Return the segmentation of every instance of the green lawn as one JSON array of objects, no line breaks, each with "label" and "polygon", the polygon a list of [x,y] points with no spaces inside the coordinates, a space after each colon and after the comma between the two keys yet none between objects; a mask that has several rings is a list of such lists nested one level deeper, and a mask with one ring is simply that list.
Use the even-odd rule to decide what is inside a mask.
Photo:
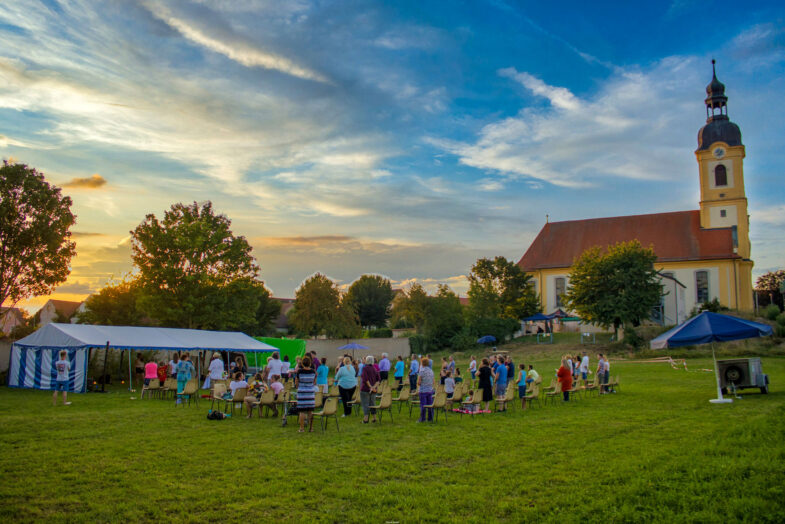
[{"label": "green lawn", "polygon": [[[237,417],[220,422],[206,420],[207,403],[185,409],[160,400],[131,400],[128,391],[70,396],[73,406],[53,408],[48,392],[0,389],[0,501],[1,521],[250,521],[399,522],[435,521],[682,522],[784,522],[785,510],[785,357],[762,359],[772,383],[769,396],[752,391],[730,405],[709,405],[715,393],[713,374],[675,370],[666,365],[612,362],[612,373],[623,377],[620,393],[521,412],[460,419],[457,415],[438,425],[417,424],[406,415],[396,416],[394,424],[361,425],[358,417],[342,420],[339,434],[332,425],[326,434],[298,434],[294,423],[282,429],[279,420]],[[559,346],[548,352],[538,348],[535,366],[546,378],[556,368]],[[712,367],[709,359],[688,361],[690,369]]]}]

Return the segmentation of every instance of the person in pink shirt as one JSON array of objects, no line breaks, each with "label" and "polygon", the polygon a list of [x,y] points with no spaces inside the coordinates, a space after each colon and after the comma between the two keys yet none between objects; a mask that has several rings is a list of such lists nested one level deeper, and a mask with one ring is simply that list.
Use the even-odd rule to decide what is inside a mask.
[{"label": "person in pink shirt", "polygon": [[158,379],[158,366],[155,361],[151,360],[144,366],[145,371],[144,384],[145,386],[149,385],[151,379]]}]

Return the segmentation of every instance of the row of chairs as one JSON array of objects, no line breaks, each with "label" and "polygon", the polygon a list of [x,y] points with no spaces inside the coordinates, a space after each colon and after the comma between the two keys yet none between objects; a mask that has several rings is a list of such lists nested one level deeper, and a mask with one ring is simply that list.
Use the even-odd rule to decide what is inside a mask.
[{"label": "row of chairs", "polygon": [[149,383],[143,386],[140,396],[143,400],[146,394],[148,399],[154,397],[165,399],[171,395],[172,398],[181,400],[181,403],[190,405],[191,400],[198,404],[198,379],[194,378],[187,382],[182,393],[177,393],[178,383],[176,379],[172,377],[167,377],[162,385],[159,379],[150,379]]}]

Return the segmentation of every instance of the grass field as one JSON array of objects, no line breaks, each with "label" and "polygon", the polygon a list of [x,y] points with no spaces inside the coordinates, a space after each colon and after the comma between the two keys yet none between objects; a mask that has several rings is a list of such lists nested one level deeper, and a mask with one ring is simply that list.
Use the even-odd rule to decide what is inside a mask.
[{"label": "grass field", "polygon": [[[161,400],[131,400],[128,391],[70,396],[73,406],[53,408],[49,392],[0,388],[0,520],[5,521],[263,521],[388,522],[448,521],[475,522],[650,522],[785,522],[785,357],[764,358],[762,363],[772,382],[769,396],[752,391],[730,405],[710,405],[708,399],[715,397],[714,376],[707,372],[676,370],[667,365],[612,361],[611,375],[621,374],[622,386],[619,394],[589,397],[568,404],[461,419],[456,415],[436,425],[414,424],[415,418],[396,414],[394,423],[361,425],[358,416],[342,420],[339,434],[333,424],[326,433],[298,434],[294,423],[282,428],[279,420],[237,417],[219,422],[206,420],[207,403],[185,409]],[[548,380],[563,350],[558,345],[524,357]],[[711,368],[710,359],[689,360],[688,369]]]}]

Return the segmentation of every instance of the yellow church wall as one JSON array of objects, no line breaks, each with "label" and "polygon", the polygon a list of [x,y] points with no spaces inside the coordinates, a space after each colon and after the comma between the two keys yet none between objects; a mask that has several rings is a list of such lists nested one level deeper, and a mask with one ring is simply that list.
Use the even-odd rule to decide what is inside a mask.
[{"label": "yellow church wall", "polygon": [[[723,306],[736,310],[749,311],[753,310],[752,293],[752,280],[751,275],[752,263],[735,259],[689,261],[663,262],[654,263],[658,271],[671,273],[684,287],[679,286],[669,279],[663,279],[666,311],[666,322],[675,324],[685,320],[691,310],[700,305],[697,295],[696,271],[708,271],[708,288],[709,300],[717,299]],[[569,275],[572,268],[552,268],[533,271],[526,273],[532,277],[544,313],[550,314],[558,308],[555,290],[555,277],[565,277],[565,285],[569,288]]]}]

